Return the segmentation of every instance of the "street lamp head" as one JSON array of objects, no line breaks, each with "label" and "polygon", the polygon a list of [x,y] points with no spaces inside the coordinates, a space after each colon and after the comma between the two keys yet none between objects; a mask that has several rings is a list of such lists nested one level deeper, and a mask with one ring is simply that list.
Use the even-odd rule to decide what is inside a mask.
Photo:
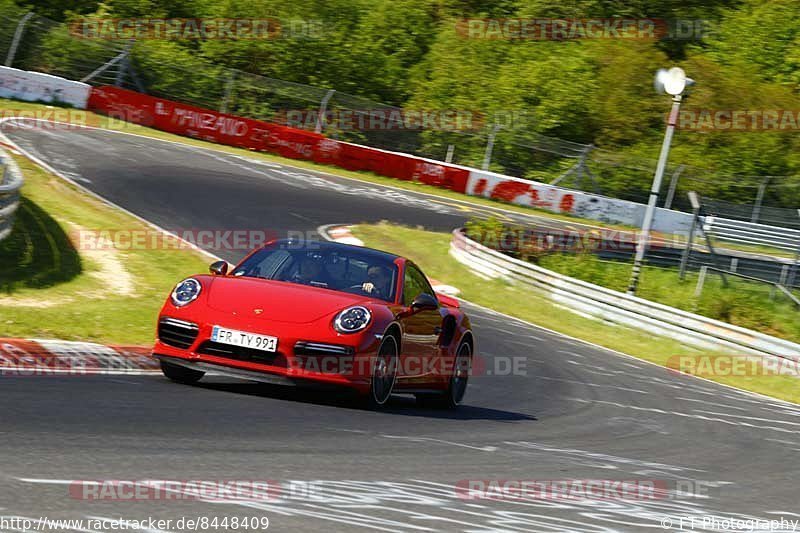
[{"label": "street lamp head", "polygon": [[668,94],[675,96],[682,94],[686,88],[694,85],[694,80],[687,77],[683,69],[676,67],[669,69],[659,69],[656,75],[654,84],[656,91],[660,94]]}]

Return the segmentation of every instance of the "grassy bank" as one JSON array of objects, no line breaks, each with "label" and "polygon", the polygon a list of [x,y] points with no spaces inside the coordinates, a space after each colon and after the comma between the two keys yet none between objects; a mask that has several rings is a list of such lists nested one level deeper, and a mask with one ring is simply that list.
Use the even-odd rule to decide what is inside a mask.
[{"label": "grassy bank", "polygon": [[[460,296],[470,301],[535,324],[664,366],[669,358],[676,355],[696,355],[713,354],[688,347],[672,339],[656,337],[643,331],[610,324],[568,312],[537,292],[519,284],[513,285],[500,280],[486,280],[473,274],[465,267],[448,256],[450,234],[431,232],[386,224],[354,226],[353,233],[368,246],[386,249],[411,258],[421,266],[430,277],[461,289]],[[765,376],[721,376],[714,379],[720,382],[794,402],[800,402],[800,384],[796,378]]]},{"label": "grassy bank", "polygon": [[[754,282],[727,275],[728,287],[724,285],[719,275],[708,273],[700,296],[695,295],[699,272],[688,272],[685,280],[679,280],[678,269],[644,267],[636,295],[649,300],[796,342],[800,342],[800,311],[789,299],[779,292],[772,295],[772,286],[765,283]],[[632,266],[627,263],[600,260],[590,253],[576,254],[554,254],[541,257],[537,263],[545,268],[595,284],[619,291],[626,291]]]},{"label": "grassy bank", "polygon": [[0,336],[50,338],[144,345],[152,344],[157,314],[170,289],[183,277],[206,270],[209,260],[198,252],[187,250],[152,249],[129,251],[102,245],[81,250],[79,232],[115,229],[153,231],[149,227],[132,217],[106,205],[20,157],[15,157],[26,179],[22,192],[23,197],[12,234],[0,244]]}]

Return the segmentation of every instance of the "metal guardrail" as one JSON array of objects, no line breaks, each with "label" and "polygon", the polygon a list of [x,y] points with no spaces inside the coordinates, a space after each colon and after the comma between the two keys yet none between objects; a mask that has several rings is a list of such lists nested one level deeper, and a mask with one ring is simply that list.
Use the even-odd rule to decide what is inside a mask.
[{"label": "metal guardrail", "polygon": [[10,156],[0,148],[0,240],[2,240],[10,234],[13,226],[14,216],[19,205],[19,192],[23,183],[23,178],[19,168]]},{"label": "metal guardrail", "polygon": [[[778,283],[800,289],[800,258],[779,257],[727,249],[720,246],[716,247],[716,255],[711,254],[706,246],[695,244],[688,257],[687,268],[698,272],[703,266],[723,268],[728,272],[754,278],[767,283]],[[543,246],[547,243],[550,247],[550,251],[564,253],[576,253],[589,251],[602,260],[630,262],[635,252],[635,234],[612,230],[597,233],[597,239],[589,242],[581,241],[576,243],[576,239],[586,236],[575,232],[532,229],[525,233],[525,240]],[[649,266],[675,268],[680,267],[686,244],[681,242],[667,238],[668,239],[654,239],[646,251],[646,261]],[[512,248],[502,250],[513,257],[516,249]]]},{"label": "metal guardrail", "polygon": [[781,249],[793,252],[800,250],[800,230],[785,228],[710,216],[705,216],[704,221],[705,230],[721,241],[726,241],[747,244],[755,246],[764,246]]},{"label": "metal guardrail", "polygon": [[683,343],[701,348],[733,350],[738,354],[770,355],[800,361],[800,344],[781,339],[698,315],[575,279],[505,255],[471,240],[460,229],[453,232],[450,249],[451,256],[477,273],[488,277],[505,279],[524,283],[545,294],[556,303],[573,311],[630,327],[645,330],[650,333],[673,338]]}]

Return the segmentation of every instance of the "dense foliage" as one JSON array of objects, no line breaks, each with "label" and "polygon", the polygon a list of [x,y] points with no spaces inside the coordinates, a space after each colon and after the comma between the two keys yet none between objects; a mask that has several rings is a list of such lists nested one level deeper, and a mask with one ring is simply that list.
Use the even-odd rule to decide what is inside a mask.
[{"label": "dense foliage", "polygon": [[[800,3],[795,0],[527,0],[307,0],[153,0],[61,1],[43,0],[23,6],[63,22],[79,16],[134,17],[277,17],[289,31],[283,38],[266,40],[230,40],[142,41],[136,45],[136,57],[145,82],[155,93],[183,95],[196,101],[220,101],[226,81],[222,66],[282,80],[328,88],[381,102],[417,109],[474,110],[490,115],[513,112],[516,118],[498,133],[494,169],[537,177],[543,168],[551,172],[563,171],[563,161],[536,165],[538,154],[525,144],[535,144],[537,133],[595,145],[612,156],[616,171],[602,178],[609,193],[645,189],[661,142],[668,100],[653,93],[652,79],[655,69],[680,64],[698,83],[685,105],[687,109],[798,110],[797,93],[800,77]],[[749,202],[761,175],[800,175],[799,128],[786,132],[680,132],[671,161],[718,173],[692,185],[702,192],[735,201]],[[571,17],[647,17],[678,21],[702,21],[703,34],[685,40],[667,36],[658,40],[586,39],[551,41],[468,38],[457,29],[459,20],[477,17]],[[315,106],[321,94],[275,93],[242,79],[236,111],[263,116],[278,104]],[[447,144],[456,142],[458,162],[479,163],[483,155],[486,131],[454,138],[452,132],[434,131],[422,135],[422,151],[442,158]],[[43,61],[53,69],[71,56],[92,54],[87,44],[62,36],[52,36]],[[791,208],[800,203],[800,179],[777,180],[766,202]],[[11,0],[0,0],[4,12],[13,12]],[[302,31],[311,20],[319,31]]]}]

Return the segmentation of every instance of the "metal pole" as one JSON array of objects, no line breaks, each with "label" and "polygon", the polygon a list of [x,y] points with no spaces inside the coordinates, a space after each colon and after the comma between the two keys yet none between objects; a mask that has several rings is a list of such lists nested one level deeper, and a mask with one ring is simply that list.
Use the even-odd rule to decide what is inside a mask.
[{"label": "metal pole", "polygon": [[124,80],[124,76],[127,69],[128,60],[128,56],[130,45],[128,45],[125,50],[125,55],[121,58],[115,79],[115,86],[121,87]]},{"label": "metal pole", "polygon": [[494,145],[497,132],[503,127],[499,124],[495,124],[489,134],[483,162],[482,167],[483,170],[488,170],[491,162]]},{"label": "metal pole", "polygon": [[236,70],[231,70],[225,87],[225,91],[224,95],[223,100],[220,106],[220,113],[227,113],[230,100],[233,89]]},{"label": "metal pole", "polygon": [[707,275],[708,267],[707,265],[703,265],[701,268],[697,283],[694,294],[694,298],[699,298],[702,293],[705,281]]},{"label": "metal pole", "polygon": [[671,143],[677,121],[682,95],[674,95],[672,105],[658,163],[656,169],[639,239],[631,277],[627,293],[631,295],[635,295],[640,276],[642,264],[649,241],[649,237],[661,185],[668,158]]},{"label": "metal pole", "polygon": [[670,209],[673,201],[677,186],[678,180],[681,174],[685,168],[685,165],[680,165],[672,175],[664,206],[665,209]]},{"label": "metal pole", "polygon": [[455,148],[453,144],[449,144],[448,147],[445,160],[446,163],[452,163],[453,158],[454,154],[454,148]]},{"label": "metal pole", "polygon": [[766,177],[759,186],[751,218],[751,222],[757,223],[759,218],[765,192],[766,188],[771,177]]},{"label": "metal pole", "polygon": [[325,120],[325,115],[327,110],[327,106],[330,100],[333,96],[336,91],[331,88],[326,94],[321,101],[319,111],[315,128],[315,133],[321,134],[324,128]]},{"label": "metal pole", "polygon": [[22,37],[24,28],[25,25],[30,18],[34,16],[34,12],[30,12],[22,17],[17,26],[5,62],[5,66],[10,67],[16,54],[17,49]]},{"label": "metal pole", "polygon": [[127,55],[128,51],[126,50],[121,53],[99,67],[94,71],[80,80],[81,82],[85,83],[89,81],[106,70],[120,61]]},{"label": "metal pole", "polygon": [[706,218],[704,226],[700,227],[700,231],[704,238],[708,249],[712,257],[716,270],[720,274],[724,287],[728,287],[728,283],[723,266],[713,243],[713,227],[714,217],[710,216]]},{"label": "metal pole", "polygon": [[687,244],[683,252],[680,265],[679,276],[681,280],[685,279],[685,276],[691,251],[693,246],[693,242],[696,229],[699,218],[700,208],[698,207],[693,209],[693,217],[690,228]]}]

